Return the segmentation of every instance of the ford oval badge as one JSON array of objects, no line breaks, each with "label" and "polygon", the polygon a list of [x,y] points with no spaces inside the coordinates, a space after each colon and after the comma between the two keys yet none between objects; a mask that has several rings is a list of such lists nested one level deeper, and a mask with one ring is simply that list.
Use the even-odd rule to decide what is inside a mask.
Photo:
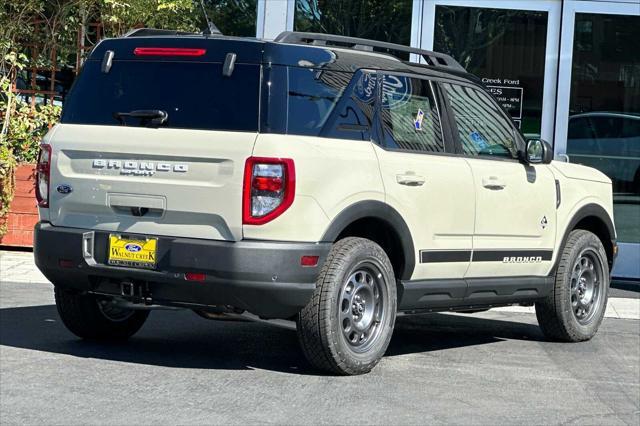
[{"label": "ford oval badge", "polygon": [[64,184],[60,184],[62,185],[58,185],[56,189],[57,191],[58,192],[62,194],[67,194],[71,193],[73,189],[72,188],[71,186]]},{"label": "ford oval badge", "polygon": [[135,253],[135,252],[139,252],[143,249],[142,248],[139,244],[134,243],[130,243],[125,245],[125,248],[127,251]]}]

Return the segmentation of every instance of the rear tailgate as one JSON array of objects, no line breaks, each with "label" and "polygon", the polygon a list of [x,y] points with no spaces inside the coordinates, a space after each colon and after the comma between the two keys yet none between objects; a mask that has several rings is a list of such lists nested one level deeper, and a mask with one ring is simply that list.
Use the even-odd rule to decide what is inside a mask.
[{"label": "rear tailgate", "polygon": [[[256,137],[255,133],[76,125],[61,124],[55,131],[52,142],[54,153],[51,175],[50,218],[53,225],[88,229],[223,240],[238,240],[242,238],[242,186],[244,161],[251,154]],[[73,191],[64,195],[56,191],[57,185],[69,185]]]},{"label": "rear tailgate", "polygon": [[[53,225],[118,232],[234,241],[242,238],[242,186],[244,161],[251,155],[258,131],[261,43],[230,39],[142,37],[108,40],[95,47],[65,103],[61,123],[51,137],[52,157],[49,217]],[[232,74],[223,72],[225,60],[231,52],[236,55]],[[163,118],[159,121],[148,116],[149,111]]]}]

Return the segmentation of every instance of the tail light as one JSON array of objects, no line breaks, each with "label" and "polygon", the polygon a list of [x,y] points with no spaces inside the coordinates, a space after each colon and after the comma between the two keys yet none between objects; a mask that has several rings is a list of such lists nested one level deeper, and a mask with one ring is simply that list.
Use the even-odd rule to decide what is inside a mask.
[{"label": "tail light", "polygon": [[36,199],[39,207],[49,207],[50,170],[51,158],[51,146],[47,144],[41,144],[40,148],[36,170]]},{"label": "tail light", "polygon": [[190,281],[197,281],[202,282],[200,281],[205,281],[206,277],[206,274],[197,272],[186,272],[184,275],[185,280]]},{"label": "tail light", "polygon": [[243,224],[259,225],[266,223],[281,215],[293,203],[295,192],[295,170],[293,160],[289,159],[251,157],[246,160],[245,168],[243,196]]}]

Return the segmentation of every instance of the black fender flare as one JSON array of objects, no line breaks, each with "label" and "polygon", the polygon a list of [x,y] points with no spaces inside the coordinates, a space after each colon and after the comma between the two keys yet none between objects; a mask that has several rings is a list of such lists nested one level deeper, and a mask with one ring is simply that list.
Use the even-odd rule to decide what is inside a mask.
[{"label": "black fender flare", "polygon": [[580,208],[573,216],[569,222],[566,228],[558,250],[557,257],[552,272],[554,274],[558,267],[561,256],[561,252],[564,248],[570,232],[575,229],[576,225],[582,220],[589,217],[594,217],[600,220],[605,226],[608,233],[609,241],[603,241],[603,244],[608,255],[611,254],[610,267],[613,266],[615,252],[613,247],[616,245],[615,232],[615,228],[612,219],[603,207],[594,203],[589,203]]},{"label": "black fender flare", "polygon": [[368,200],[366,201],[361,201],[351,205],[343,210],[335,217],[322,237],[320,242],[334,242],[343,230],[349,225],[357,220],[367,218],[374,218],[382,221],[388,224],[397,234],[400,240],[405,260],[405,264],[401,278],[403,280],[409,280],[413,273],[415,266],[415,251],[412,237],[409,228],[401,215],[392,207],[381,201]]}]

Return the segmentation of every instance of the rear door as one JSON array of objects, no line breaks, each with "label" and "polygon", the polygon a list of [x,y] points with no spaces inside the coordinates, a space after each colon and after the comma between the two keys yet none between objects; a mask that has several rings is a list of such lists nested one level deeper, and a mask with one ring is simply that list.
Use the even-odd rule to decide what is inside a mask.
[{"label": "rear door", "polygon": [[[51,181],[50,219],[53,225],[121,232],[227,240],[242,239],[242,187],[244,162],[251,155],[258,131],[260,71],[260,44],[249,42],[214,41],[142,38],[115,40],[101,44],[86,63],[65,105],[61,122],[51,139],[54,153]],[[223,75],[223,64],[227,53],[236,53],[236,60],[232,75]],[[64,194],[56,191],[57,185],[68,185],[73,191]]]},{"label": "rear door", "polygon": [[480,89],[470,86],[446,83],[442,83],[454,118],[460,150],[472,170],[476,197],[475,223],[472,260],[466,276],[470,278],[482,277],[529,276],[546,275],[550,269],[556,232],[556,194],[554,177],[547,165],[526,165],[517,160],[519,137],[514,126],[489,95]]},{"label": "rear door", "polygon": [[[439,290],[436,282],[432,282],[431,296],[423,296],[425,301],[429,298],[443,301],[462,298],[466,287],[462,279],[469,265],[473,235],[475,198],[471,170],[464,158],[449,155],[445,146],[448,140],[442,121],[434,83],[428,79],[385,73],[382,77],[382,101],[379,109],[382,132],[380,144],[376,148],[386,193],[386,202],[396,209],[404,218],[411,232],[417,257],[412,280],[437,279],[459,279],[457,287],[452,281],[447,283],[444,290]],[[411,290],[412,283],[407,283],[407,291]]]}]

